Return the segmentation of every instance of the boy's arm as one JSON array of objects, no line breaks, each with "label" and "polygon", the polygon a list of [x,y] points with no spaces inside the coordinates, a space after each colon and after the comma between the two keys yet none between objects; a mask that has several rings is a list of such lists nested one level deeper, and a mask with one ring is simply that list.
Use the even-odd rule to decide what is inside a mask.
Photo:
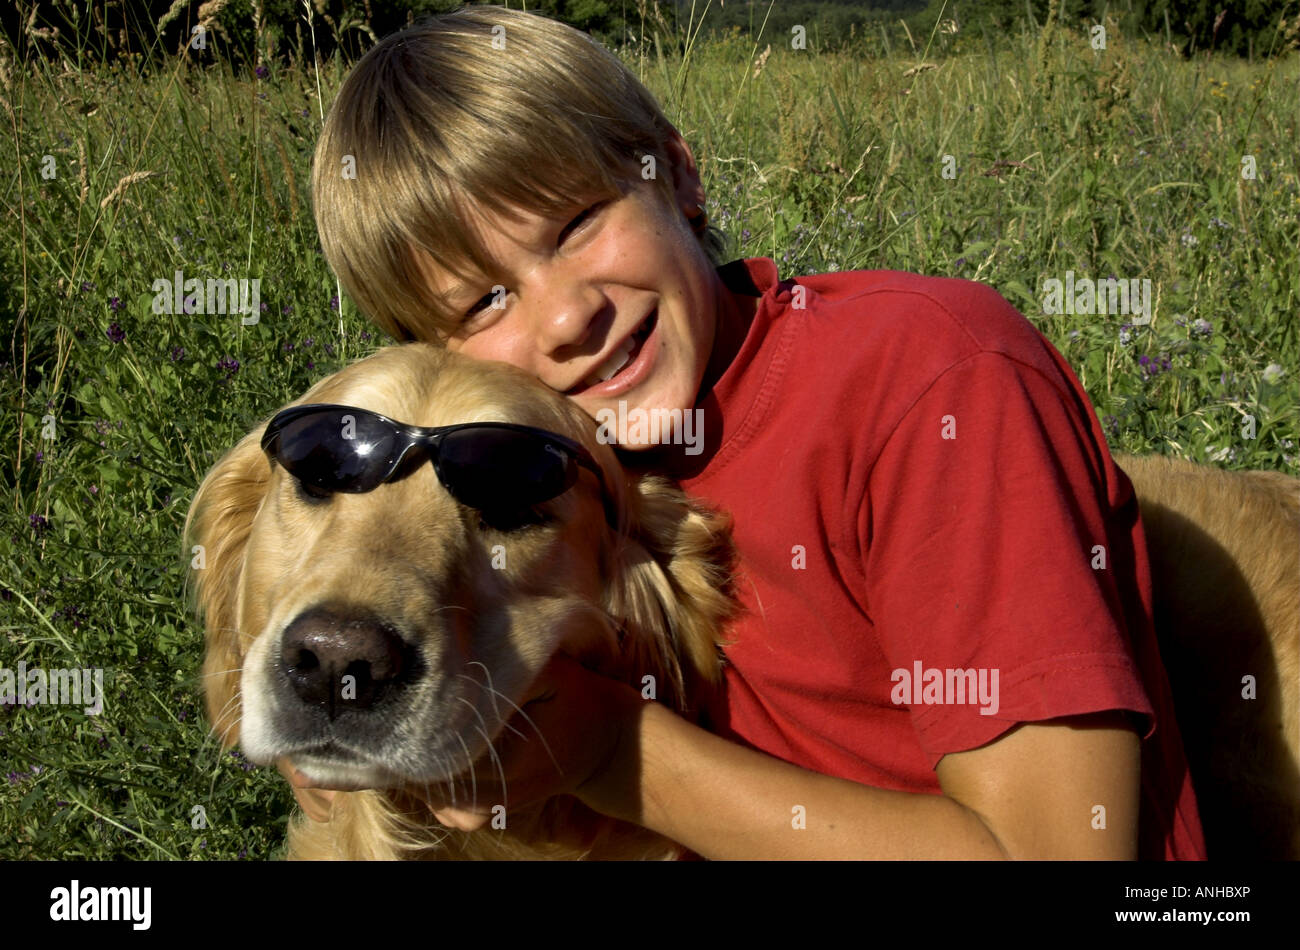
[{"label": "boy's arm", "polygon": [[[981,748],[943,756],[936,768],[943,795],[883,790],[811,772],[709,733],[622,683],[588,670],[566,657],[555,658],[542,679],[557,701],[528,704],[529,725],[551,738],[549,745],[503,739],[498,760],[477,776],[482,807],[460,810],[433,799],[428,803],[445,823],[468,830],[485,827],[490,803],[505,800],[495,785],[499,767],[509,778],[510,801],[524,803],[563,793],[574,794],[596,811],[645,826],[711,859],[1131,859],[1136,857],[1140,758],[1138,738],[1124,712],[1114,711],[1019,725]],[[315,820],[328,820],[332,791],[322,790],[284,764],[301,806]],[[588,776],[575,787],[563,777]]]},{"label": "boy's arm", "polygon": [[652,702],[623,712],[629,727],[608,767],[577,792],[594,809],[642,825],[712,859],[1136,859],[1140,761],[1139,740],[1124,712],[1116,711],[1021,725],[982,748],[945,756],[935,770],[945,794],[933,795],[878,789],[811,772],[715,736]]}]

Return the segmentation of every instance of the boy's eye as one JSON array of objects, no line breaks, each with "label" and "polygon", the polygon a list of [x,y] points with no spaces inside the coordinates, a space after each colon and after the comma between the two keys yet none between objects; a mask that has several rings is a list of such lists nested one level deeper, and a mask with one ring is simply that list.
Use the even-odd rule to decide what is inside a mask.
[{"label": "boy's eye", "polygon": [[501,295],[497,292],[489,292],[482,297],[466,310],[466,316],[472,316],[485,309],[492,307]]},{"label": "boy's eye", "polygon": [[497,284],[464,311],[454,335],[461,338],[467,337],[490,327],[506,312],[510,299],[510,291],[503,285]]},{"label": "boy's eye", "polygon": [[557,243],[562,245],[570,234],[579,228],[591,217],[598,213],[609,202],[602,200],[591,205],[579,212],[560,232]]}]

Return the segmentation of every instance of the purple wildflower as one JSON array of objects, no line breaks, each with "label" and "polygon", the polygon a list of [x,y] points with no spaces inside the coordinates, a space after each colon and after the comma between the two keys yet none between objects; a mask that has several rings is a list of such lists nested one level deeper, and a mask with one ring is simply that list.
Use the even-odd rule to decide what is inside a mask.
[{"label": "purple wildflower", "polygon": [[290,304],[286,304],[282,309],[282,315],[289,315],[293,313],[293,306]]},{"label": "purple wildflower", "polygon": [[255,69],[255,73],[258,79],[265,79],[269,74],[269,69],[264,65],[258,65]]},{"label": "purple wildflower", "polygon": [[86,293],[95,290],[95,284],[88,281],[84,281],[80,287],[81,292]]},{"label": "purple wildflower", "polygon": [[172,362],[177,362],[183,360],[186,352],[183,346],[176,345],[172,347],[169,354]]},{"label": "purple wildflower", "polygon": [[332,295],[330,299],[330,306],[331,310],[335,311],[339,311],[339,297],[336,295]]},{"label": "purple wildflower", "polygon": [[124,305],[119,297],[115,296],[109,298],[108,305],[109,308],[114,311],[118,311],[122,309]]},{"label": "purple wildflower", "polygon": [[125,331],[115,322],[110,325],[106,331],[106,335],[110,342],[117,344],[123,342],[126,336]]},{"label": "purple wildflower", "polygon": [[29,516],[29,523],[30,527],[39,533],[45,532],[49,527],[49,522],[47,518],[39,514],[33,514]]}]

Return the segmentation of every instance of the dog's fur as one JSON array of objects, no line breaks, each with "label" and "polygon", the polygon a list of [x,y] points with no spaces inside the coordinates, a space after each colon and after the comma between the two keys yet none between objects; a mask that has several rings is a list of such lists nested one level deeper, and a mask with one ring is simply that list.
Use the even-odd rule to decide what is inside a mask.
[{"label": "dog's fur", "polygon": [[1300,859],[1300,480],[1274,472],[1227,472],[1168,458],[1116,456],[1138,493],[1151,564],[1156,628],[1197,797],[1209,858]]},{"label": "dog's fur", "polygon": [[[287,754],[319,779],[380,788],[440,783],[466,799],[472,793],[458,773],[485,754],[542,666],[559,650],[639,687],[652,675],[660,700],[689,716],[721,673],[718,639],[734,604],[728,594],[733,553],[724,516],[700,507],[662,478],[629,479],[581,409],[520,371],[415,344],[386,349],[322,381],[298,401],[356,405],[419,426],[492,420],[530,424],[586,444],[604,471],[603,489],[586,470],[574,488],[543,506],[550,520],[517,531],[499,532],[448,496],[428,464],[374,492],[314,501],[260,451],[260,426],[215,466],[196,493],[187,524],[187,543],[204,545],[206,567],[195,572],[195,592],[208,629],[204,679],[208,716],[226,746],[240,740],[251,760],[267,765]],[[1272,473],[1228,473],[1158,458],[1119,458],[1137,488],[1149,541],[1158,629],[1212,857],[1300,855],[1300,481]],[[295,819],[290,828],[289,854],[300,859],[674,857],[680,848],[649,832],[596,815],[568,795],[508,815],[507,830],[467,833],[445,829],[423,808],[399,808],[400,795],[374,790],[336,794],[330,822]],[[380,624],[413,649],[421,674],[400,699],[334,731],[355,730],[350,754],[313,759],[279,658],[281,639],[296,622],[346,630],[351,625]],[[1241,698],[1245,675],[1255,677],[1258,699]]]}]

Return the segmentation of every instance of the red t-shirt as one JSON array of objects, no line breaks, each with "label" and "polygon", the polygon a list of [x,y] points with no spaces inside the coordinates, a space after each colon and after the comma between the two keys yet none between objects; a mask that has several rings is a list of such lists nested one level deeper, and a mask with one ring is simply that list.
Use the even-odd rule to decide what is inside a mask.
[{"label": "red t-shirt", "polygon": [[[939,795],[935,767],[944,754],[984,746],[1017,724],[1108,710],[1128,710],[1142,718],[1141,859],[1204,859],[1205,850],[1194,794],[1151,622],[1151,588],[1144,538],[1132,485],[1114,464],[1086,394],[1057,350],[997,292],[979,283],[885,271],[838,273],[780,281],[773,261],[755,258],[721,270],[731,285],[761,296],[749,326],[720,324],[718,345],[739,350],[710,390],[700,393],[706,450],[675,471],[687,491],[733,513],[741,562],[737,588],[744,614],[729,627],[724,689],[702,714],[709,730],[807,769],[882,788]],[[972,690],[960,703],[959,685]]]}]

